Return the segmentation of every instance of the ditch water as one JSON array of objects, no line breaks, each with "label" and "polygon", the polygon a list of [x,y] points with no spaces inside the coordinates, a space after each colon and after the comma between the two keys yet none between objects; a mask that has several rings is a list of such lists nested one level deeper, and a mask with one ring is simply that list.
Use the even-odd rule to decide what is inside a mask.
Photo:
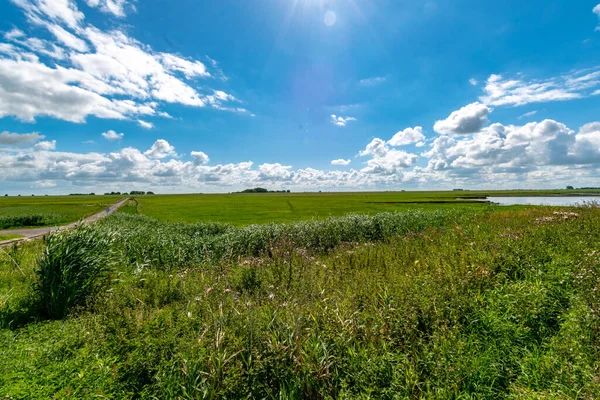
[{"label": "ditch water", "polygon": [[513,197],[497,197],[493,196],[491,197],[487,197],[486,200],[500,205],[536,205],[559,206],[571,206],[580,205],[584,203],[595,202],[600,203],[600,196],[535,196]]}]

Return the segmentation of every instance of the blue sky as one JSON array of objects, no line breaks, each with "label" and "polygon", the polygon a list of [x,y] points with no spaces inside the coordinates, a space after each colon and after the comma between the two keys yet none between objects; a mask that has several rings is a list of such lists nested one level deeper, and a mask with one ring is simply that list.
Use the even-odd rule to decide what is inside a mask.
[{"label": "blue sky", "polygon": [[373,190],[477,188],[552,188],[566,185],[600,186],[600,5],[597,0],[484,2],[471,0],[345,0],[162,1],[96,0],[11,0],[0,4],[0,192],[36,194],[135,189],[162,192],[227,192],[255,186],[295,190]]}]

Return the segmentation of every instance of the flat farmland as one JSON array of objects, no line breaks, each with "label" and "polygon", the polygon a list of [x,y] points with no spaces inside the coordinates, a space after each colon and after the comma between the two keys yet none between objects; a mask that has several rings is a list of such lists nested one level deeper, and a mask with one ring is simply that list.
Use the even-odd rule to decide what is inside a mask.
[{"label": "flat farmland", "polygon": [[[331,216],[340,216],[350,213],[373,214],[378,212],[423,209],[458,208],[481,209],[490,206],[478,200],[487,196],[518,196],[573,195],[573,191],[556,190],[552,191],[482,191],[380,192],[330,193],[276,193],[254,194],[196,194],[140,196],[135,198],[138,203],[137,213],[164,221],[191,222],[216,221],[240,225],[259,223],[283,222],[325,218]],[[598,194],[600,191],[577,191],[577,194]],[[122,210],[130,212],[135,210]]]},{"label": "flat farmland", "polygon": [[[60,225],[76,221],[101,211],[106,207],[115,203],[125,196],[99,196],[38,196],[0,197],[0,221],[10,222],[13,219],[18,219],[24,221],[23,223],[16,223],[11,226],[0,226],[0,229],[15,227],[40,226],[47,226]],[[35,220],[36,224],[27,223],[28,216],[36,216]]]}]

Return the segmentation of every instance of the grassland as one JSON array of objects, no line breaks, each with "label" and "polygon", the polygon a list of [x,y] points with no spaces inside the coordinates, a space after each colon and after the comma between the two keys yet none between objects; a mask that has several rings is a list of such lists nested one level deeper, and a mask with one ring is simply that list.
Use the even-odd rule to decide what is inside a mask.
[{"label": "grassland", "polygon": [[432,210],[345,216],[294,223],[239,227],[217,223],[169,223],[134,215],[113,215],[92,226],[49,237],[46,243],[34,242],[0,251],[0,398],[132,398],[233,399],[244,398],[293,399],[417,398],[436,399],[533,399],[600,398],[600,249],[600,209],[594,206],[567,209],[535,208],[508,209],[493,207]]},{"label": "grassland", "polygon": [[115,203],[124,196],[52,196],[10,197],[0,197],[0,229],[7,229],[19,227],[48,226],[57,226],[76,221],[101,211],[107,206]]},{"label": "grassland", "polygon": [[360,213],[371,214],[388,211],[399,211],[418,208],[431,210],[443,208],[469,207],[475,209],[483,209],[487,205],[475,200],[489,195],[502,196],[550,195],[600,194],[600,190],[577,191],[556,190],[552,191],[497,191],[477,192],[473,191],[455,192],[450,191],[436,192],[372,192],[350,193],[288,193],[252,194],[204,194],[140,196],[136,198],[139,203],[137,212],[163,221],[197,222],[204,221],[217,221],[240,225],[246,225],[254,223],[287,222],[343,215],[350,213]]},{"label": "grassland", "polygon": [[12,239],[16,239],[21,237],[23,236],[15,234],[11,234],[1,235],[0,233],[0,241],[3,241]]}]

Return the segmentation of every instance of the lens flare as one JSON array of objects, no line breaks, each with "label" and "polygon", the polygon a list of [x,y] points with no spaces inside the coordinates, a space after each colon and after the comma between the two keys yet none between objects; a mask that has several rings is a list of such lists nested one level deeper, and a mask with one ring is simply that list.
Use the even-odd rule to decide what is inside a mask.
[{"label": "lens flare", "polygon": [[325,25],[330,26],[330,27],[334,25],[335,25],[337,17],[336,16],[335,12],[334,12],[330,10],[326,12],[324,16],[324,21]]}]

